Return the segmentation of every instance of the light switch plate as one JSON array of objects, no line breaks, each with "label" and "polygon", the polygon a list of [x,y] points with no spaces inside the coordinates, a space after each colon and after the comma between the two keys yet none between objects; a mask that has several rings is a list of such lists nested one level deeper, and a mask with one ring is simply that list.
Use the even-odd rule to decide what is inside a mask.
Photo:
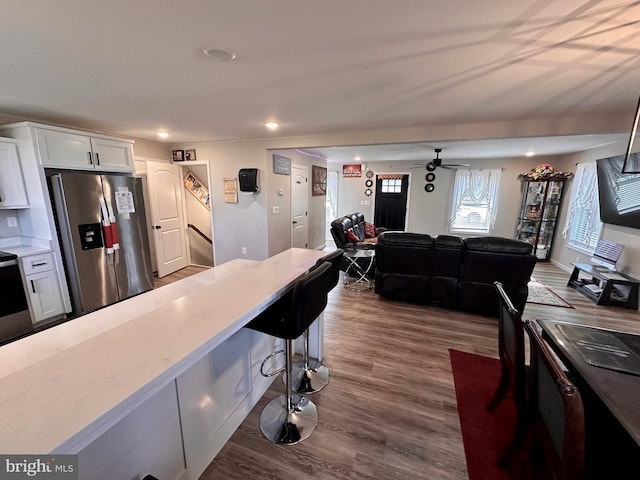
[{"label": "light switch plate", "polygon": [[8,227],[17,227],[17,221],[16,217],[7,217],[7,221]]}]

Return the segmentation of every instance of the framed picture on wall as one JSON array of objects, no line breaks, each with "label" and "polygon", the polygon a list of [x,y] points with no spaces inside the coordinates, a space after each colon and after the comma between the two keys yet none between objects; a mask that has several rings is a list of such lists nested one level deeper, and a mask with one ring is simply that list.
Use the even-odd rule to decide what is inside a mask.
[{"label": "framed picture on wall", "polygon": [[172,159],[174,162],[179,161],[184,161],[185,159],[185,154],[184,150],[172,150]]},{"label": "framed picture on wall", "polygon": [[192,161],[196,160],[196,150],[194,149],[188,149],[190,150],[185,150],[184,155],[185,160],[188,161]]},{"label": "framed picture on wall", "polygon": [[319,166],[312,165],[312,196],[321,196],[326,195],[327,177],[327,168]]}]

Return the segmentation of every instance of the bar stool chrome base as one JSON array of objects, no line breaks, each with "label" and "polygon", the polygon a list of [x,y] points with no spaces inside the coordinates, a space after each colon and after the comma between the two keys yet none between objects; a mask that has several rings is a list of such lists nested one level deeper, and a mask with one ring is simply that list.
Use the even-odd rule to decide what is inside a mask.
[{"label": "bar stool chrome base", "polygon": [[318,417],[316,405],[311,401],[305,397],[297,395],[293,395],[291,399],[291,409],[288,408],[286,395],[281,395],[268,403],[263,410],[260,417],[260,427],[263,434],[268,440],[278,444],[287,444],[292,445],[300,442],[309,437],[317,425]]},{"label": "bar stool chrome base", "polygon": [[293,382],[292,387],[294,392],[305,394],[315,393],[326,387],[329,382],[330,373],[328,368],[317,361],[311,360],[307,362],[302,360],[293,364]]}]

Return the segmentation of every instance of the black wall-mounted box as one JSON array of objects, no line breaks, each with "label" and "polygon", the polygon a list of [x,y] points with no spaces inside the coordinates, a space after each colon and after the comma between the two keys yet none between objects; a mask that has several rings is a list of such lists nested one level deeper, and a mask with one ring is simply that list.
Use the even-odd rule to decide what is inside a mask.
[{"label": "black wall-mounted box", "polygon": [[238,176],[239,182],[239,187],[241,192],[249,192],[256,193],[259,191],[258,178],[258,169],[254,168],[244,168],[239,170]]}]

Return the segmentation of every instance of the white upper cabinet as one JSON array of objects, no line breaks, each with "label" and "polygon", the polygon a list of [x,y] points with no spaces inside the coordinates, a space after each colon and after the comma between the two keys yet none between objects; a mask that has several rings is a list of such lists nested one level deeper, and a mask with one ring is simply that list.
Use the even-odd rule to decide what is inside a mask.
[{"label": "white upper cabinet", "polygon": [[133,150],[133,142],[119,139],[113,139],[72,132],[42,128],[35,128],[35,136],[41,164],[46,167],[123,172],[130,172],[134,171]]},{"label": "white upper cabinet", "polygon": [[0,140],[0,209],[8,209],[27,208],[29,205],[24,180],[17,148],[15,142],[10,140]]},{"label": "white upper cabinet", "polygon": [[92,137],[91,140],[92,149],[95,159],[95,165],[97,169],[113,171],[121,171],[132,172],[134,168],[133,150],[132,143],[123,141]]}]

